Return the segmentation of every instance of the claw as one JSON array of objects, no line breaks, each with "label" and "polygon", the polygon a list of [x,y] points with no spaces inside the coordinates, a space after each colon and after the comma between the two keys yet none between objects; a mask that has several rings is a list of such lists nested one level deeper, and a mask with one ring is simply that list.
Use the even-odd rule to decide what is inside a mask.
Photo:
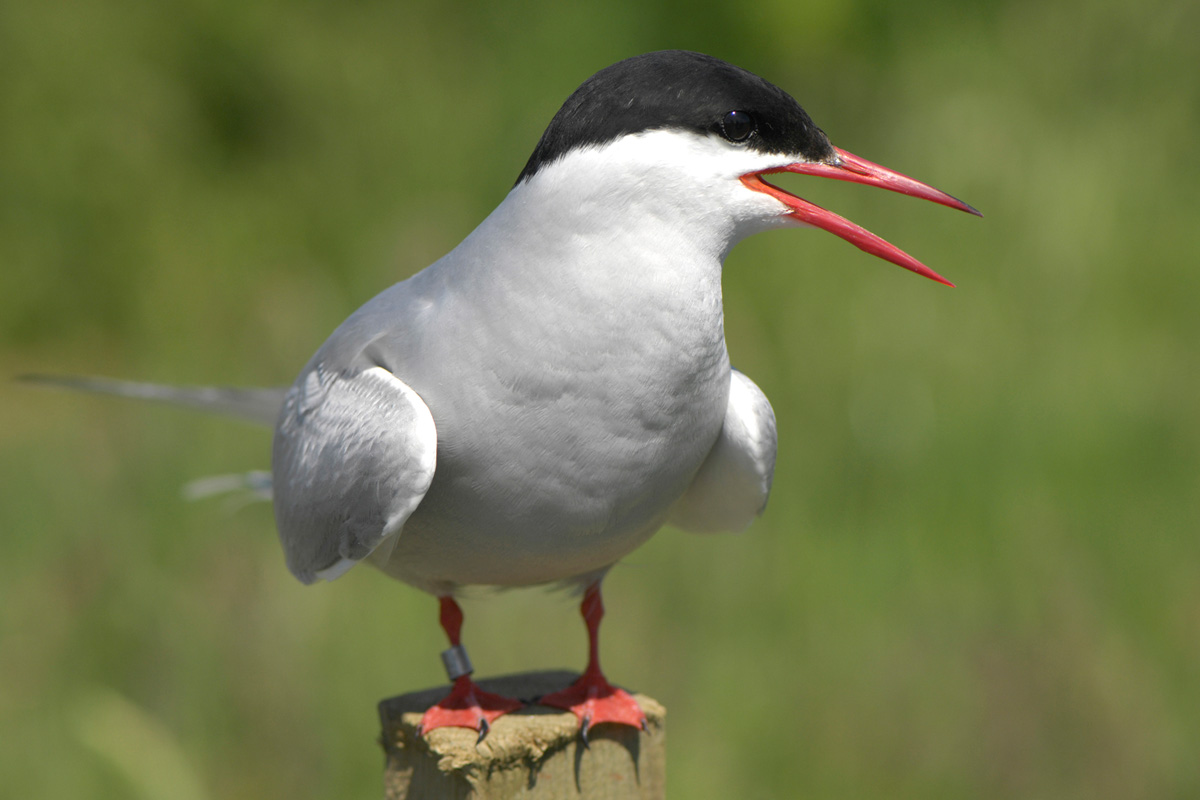
[{"label": "claw", "polygon": [[590,749],[589,734],[589,730],[591,726],[591,717],[586,715],[581,718],[580,731],[580,736],[585,749]]}]

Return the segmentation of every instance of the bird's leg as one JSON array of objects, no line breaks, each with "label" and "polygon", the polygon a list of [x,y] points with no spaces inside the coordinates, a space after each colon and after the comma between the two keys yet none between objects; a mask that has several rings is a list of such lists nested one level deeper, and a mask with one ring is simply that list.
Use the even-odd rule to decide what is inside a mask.
[{"label": "bird's leg", "polygon": [[610,684],[605,677],[599,664],[598,641],[599,626],[604,613],[599,581],[586,590],[580,609],[588,629],[589,641],[589,659],[585,671],[572,685],[563,690],[543,697],[539,703],[571,711],[579,718],[581,734],[586,744],[590,726],[610,721],[645,729],[646,722],[644,714],[635,700],[625,691]]},{"label": "bird's leg", "polygon": [[472,667],[460,639],[463,614],[455,600],[448,595],[440,597],[440,621],[452,646],[441,654],[452,684],[451,693],[426,711],[419,727],[419,735],[424,735],[439,727],[464,727],[479,731],[479,741],[486,735],[495,719],[504,714],[522,707],[519,701],[481,690],[471,679]]}]

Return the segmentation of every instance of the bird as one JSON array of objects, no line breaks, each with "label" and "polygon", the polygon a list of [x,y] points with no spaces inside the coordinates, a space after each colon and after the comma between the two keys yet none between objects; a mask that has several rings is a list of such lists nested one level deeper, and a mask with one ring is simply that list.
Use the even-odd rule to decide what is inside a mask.
[{"label": "bird", "polygon": [[979,215],[973,207],[933,187],[840,149],[788,93],[753,73],[707,54],[671,49],[626,58],[587,78],[554,115],[506,197],[459,245],[420,272],[387,288],[345,319],[285,389],[180,388],[100,379],[42,378],[67,386],[195,406],[274,426],[270,474],[247,481],[270,498],[287,567],[301,582],[333,581],[362,562],[439,599],[439,619],[451,646],[441,654],[452,687],[446,697],[425,712],[420,731],[464,726],[484,737],[496,719],[523,704],[479,688],[461,636],[463,613],[456,599],[468,587],[566,586],[577,590],[589,640],[588,665],[573,684],[538,701],[576,714],[584,741],[593,725],[646,725],[635,698],[609,682],[600,666],[598,636],[604,611],[600,584],[608,571],[665,525],[701,532],[742,530],[764,511],[772,484],[777,447],[775,412],[755,382],[731,365],[725,341],[721,282],[724,259],[741,239],[767,230],[806,227],[826,230],[869,253],[945,285],[954,285],[884,239],[770,182],[773,175],[792,173],[871,185]]}]

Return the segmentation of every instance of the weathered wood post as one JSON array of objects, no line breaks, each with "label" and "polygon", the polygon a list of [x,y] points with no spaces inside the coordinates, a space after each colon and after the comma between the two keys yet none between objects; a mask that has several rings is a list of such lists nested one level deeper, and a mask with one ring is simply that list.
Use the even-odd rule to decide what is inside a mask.
[{"label": "weathered wood post", "polygon": [[[459,800],[544,799],[583,798],[590,800],[660,800],[665,797],[665,710],[654,699],[635,693],[648,721],[646,731],[609,723],[593,727],[586,747],[579,735],[577,718],[570,713],[533,704],[499,718],[481,743],[474,731],[461,728],[440,728],[421,738],[415,732],[425,710],[447,692],[444,686],[386,699],[379,706],[385,755],[385,800],[424,800],[428,798]],[[565,670],[521,674],[478,681],[482,689],[529,701],[568,686],[578,675]]]}]

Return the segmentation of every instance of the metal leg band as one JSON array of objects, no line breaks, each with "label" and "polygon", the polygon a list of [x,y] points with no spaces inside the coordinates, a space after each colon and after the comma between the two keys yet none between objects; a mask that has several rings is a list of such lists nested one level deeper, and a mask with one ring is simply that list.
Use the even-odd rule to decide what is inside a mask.
[{"label": "metal leg band", "polygon": [[449,679],[454,681],[463,676],[470,675],[474,670],[465,647],[458,643],[441,652],[441,657]]}]

